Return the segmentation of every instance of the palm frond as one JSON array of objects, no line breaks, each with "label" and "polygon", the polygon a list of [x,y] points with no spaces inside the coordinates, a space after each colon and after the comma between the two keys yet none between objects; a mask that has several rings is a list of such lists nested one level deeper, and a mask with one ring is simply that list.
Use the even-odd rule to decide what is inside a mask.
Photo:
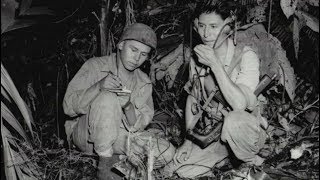
[{"label": "palm frond", "polygon": [[[27,134],[21,123],[8,107],[3,100],[1,102],[1,136],[3,144],[4,160],[5,172],[7,180],[14,180],[18,179],[33,180],[39,179],[41,173],[37,169],[36,164],[31,160],[27,154],[28,152],[21,148],[21,144],[27,147],[31,150],[33,150],[33,147]],[[1,62],[1,93],[3,97],[9,101],[9,103],[15,103],[20,111],[23,117],[24,121],[31,133],[33,138],[33,134],[32,127],[33,119],[29,109],[26,105],[24,101],[21,97],[12,80]]]},{"label": "palm frond", "polygon": [[9,124],[13,127],[16,132],[18,132],[21,137],[23,137],[23,139],[29,143],[30,143],[29,139],[25,131],[19,122],[16,118],[8,108],[2,101],[1,103],[1,110],[2,118]]},{"label": "palm frond", "polygon": [[1,87],[1,95],[11,103],[12,103],[11,99],[9,95],[3,87],[2,85]]},{"label": "palm frond", "polygon": [[1,87],[3,87],[17,105],[30,131],[32,136],[33,136],[32,132],[32,126],[33,120],[30,109],[28,107],[25,103],[23,99],[21,97],[12,80],[2,63],[1,64]]},{"label": "palm frond", "polygon": [[[18,143],[20,142],[13,138],[8,138],[8,141],[10,145],[15,147],[18,151],[14,151],[15,163],[19,163],[17,164],[15,164],[20,171],[23,172],[22,175],[24,178],[25,179],[38,179],[35,177],[40,177],[41,174],[38,169],[39,169],[33,161],[28,157],[27,152],[25,152]],[[33,151],[33,149],[29,149],[32,151]],[[29,147],[31,147],[30,145]]]},{"label": "palm frond", "polygon": [[3,121],[1,117],[1,134],[3,146],[3,160],[5,168],[5,176],[10,180],[15,180],[17,179],[17,175],[14,166],[10,165],[14,162],[11,155],[11,149],[7,140],[4,126],[3,125]]},{"label": "palm frond", "polygon": [[[30,168],[30,165],[32,165],[32,161],[28,161],[28,158],[26,159],[27,156],[21,149],[13,139],[13,137],[8,129],[4,126],[3,121],[2,119],[1,121],[1,134],[4,146],[5,158],[4,165],[5,163],[6,176],[8,180],[23,179],[31,180],[35,180],[37,179],[33,174]],[[13,146],[14,148],[11,147]]]}]

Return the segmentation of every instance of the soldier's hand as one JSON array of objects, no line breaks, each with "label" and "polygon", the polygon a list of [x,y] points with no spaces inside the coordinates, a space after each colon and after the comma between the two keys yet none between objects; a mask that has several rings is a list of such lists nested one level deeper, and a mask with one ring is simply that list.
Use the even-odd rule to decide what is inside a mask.
[{"label": "soldier's hand", "polygon": [[213,49],[209,46],[200,44],[201,45],[197,45],[194,49],[195,52],[198,57],[200,63],[205,65],[211,68],[214,67],[222,67],[222,65],[220,61],[216,55]]},{"label": "soldier's hand", "polygon": [[187,161],[190,157],[193,147],[193,145],[191,141],[187,140],[186,140],[182,146],[178,148],[174,156],[173,161],[175,165],[178,165],[179,163],[183,163],[183,161]]},{"label": "soldier's hand", "polygon": [[121,81],[119,77],[111,73],[108,74],[108,75],[101,80],[99,82],[100,88],[101,90],[118,89],[122,88],[122,86]]}]

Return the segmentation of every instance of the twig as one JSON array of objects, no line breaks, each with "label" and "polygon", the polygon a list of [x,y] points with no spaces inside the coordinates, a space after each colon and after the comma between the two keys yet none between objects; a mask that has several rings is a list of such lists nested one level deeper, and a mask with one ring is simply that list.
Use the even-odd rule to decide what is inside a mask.
[{"label": "twig", "polygon": [[53,22],[54,23],[58,23],[62,22],[67,19],[73,16],[82,6],[84,2],[84,0],[82,0],[79,7],[72,13],[69,15],[60,20]]},{"label": "twig", "polygon": [[56,88],[56,118],[57,134],[58,138],[60,138],[59,125],[59,82],[60,70],[58,70],[57,78],[57,82],[55,83],[57,83]]},{"label": "twig", "polygon": [[308,136],[302,137],[297,140],[296,141],[289,144],[286,146],[288,147],[298,143],[298,142],[308,139],[319,139],[319,136],[315,135],[317,136]]},{"label": "twig", "polygon": [[293,120],[293,119],[297,117],[299,115],[311,108],[316,106],[314,106],[319,100],[319,96],[318,99],[314,101],[314,102],[309,105],[308,105],[302,109],[303,110],[298,113],[292,118],[291,119],[289,122],[289,125]]},{"label": "twig", "polygon": [[92,11],[94,12],[91,12],[96,18],[99,22],[100,25],[101,21],[98,17],[96,13],[97,12]]},{"label": "twig", "polygon": [[152,180],[152,174],[154,162],[154,156],[153,147],[152,138],[150,135],[148,143],[149,147],[148,160],[147,177],[148,176],[147,180]]},{"label": "twig", "polygon": [[284,69],[281,64],[282,63],[278,63],[282,72],[283,76],[283,89],[284,87],[282,94],[281,106],[282,105],[286,104],[285,103],[285,98],[286,86],[286,82],[285,78],[286,78]]}]

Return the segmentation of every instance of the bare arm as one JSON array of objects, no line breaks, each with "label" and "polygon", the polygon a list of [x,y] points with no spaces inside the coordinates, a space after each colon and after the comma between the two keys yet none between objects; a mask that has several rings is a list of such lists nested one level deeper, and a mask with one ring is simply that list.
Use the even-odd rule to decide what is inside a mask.
[{"label": "bare arm", "polygon": [[225,99],[229,104],[231,106],[233,110],[245,110],[247,106],[247,102],[244,94],[237,84],[236,84],[230,79],[225,71],[222,66],[220,67],[214,66],[212,66],[210,67],[215,76],[219,87]]},{"label": "bare arm", "polygon": [[217,81],[218,85],[221,90],[224,97],[229,104],[232,108],[234,110],[245,110],[247,106],[248,103],[246,99],[245,95],[239,87],[239,86],[232,81],[227,74],[224,69],[223,66],[218,58],[214,53],[211,47],[203,45],[198,45],[198,46],[194,48],[196,53],[199,58],[199,62],[210,67],[213,74],[214,74]]}]

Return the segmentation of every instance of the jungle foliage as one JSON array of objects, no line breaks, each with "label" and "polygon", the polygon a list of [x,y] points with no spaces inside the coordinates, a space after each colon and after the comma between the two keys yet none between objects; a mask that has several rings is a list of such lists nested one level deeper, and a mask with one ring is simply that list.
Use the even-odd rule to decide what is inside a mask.
[{"label": "jungle foliage", "polygon": [[[63,124],[67,117],[63,114],[62,101],[67,84],[85,61],[92,57],[110,53],[114,50],[119,37],[124,27],[134,22],[143,22],[152,26],[155,30],[159,39],[158,54],[143,69],[149,74],[154,84],[154,98],[157,120],[154,124],[164,131],[172,143],[179,147],[183,140],[183,112],[186,94],[183,87],[187,77],[189,55],[186,50],[198,42],[192,31],[192,12],[199,1],[183,0],[105,0],[97,1],[73,0],[69,2],[58,1],[54,2],[30,0],[1,0],[1,15],[1,119],[2,165],[7,179],[94,179],[97,157],[82,153],[69,146],[65,138]],[[263,94],[260,100],[265,106],[262,116],[269,121],[268,133],[269,137],[265,147],[259,153],[268,160],[261,169],[270,177],[276,179],[319,179],[319,77],[319,2],[315,0],[236,0],[242,5],[238,8],[243,11],[243,16],[238,22],[239,27],[254,23],[262,24],[274,42],[278,62],[276,68],[280,75]],[[218,176],[209,179],[228,179],[233,167],[228,163],[223,169],[208,169]],[[251,171],[259,171],[259,168]]]}]

